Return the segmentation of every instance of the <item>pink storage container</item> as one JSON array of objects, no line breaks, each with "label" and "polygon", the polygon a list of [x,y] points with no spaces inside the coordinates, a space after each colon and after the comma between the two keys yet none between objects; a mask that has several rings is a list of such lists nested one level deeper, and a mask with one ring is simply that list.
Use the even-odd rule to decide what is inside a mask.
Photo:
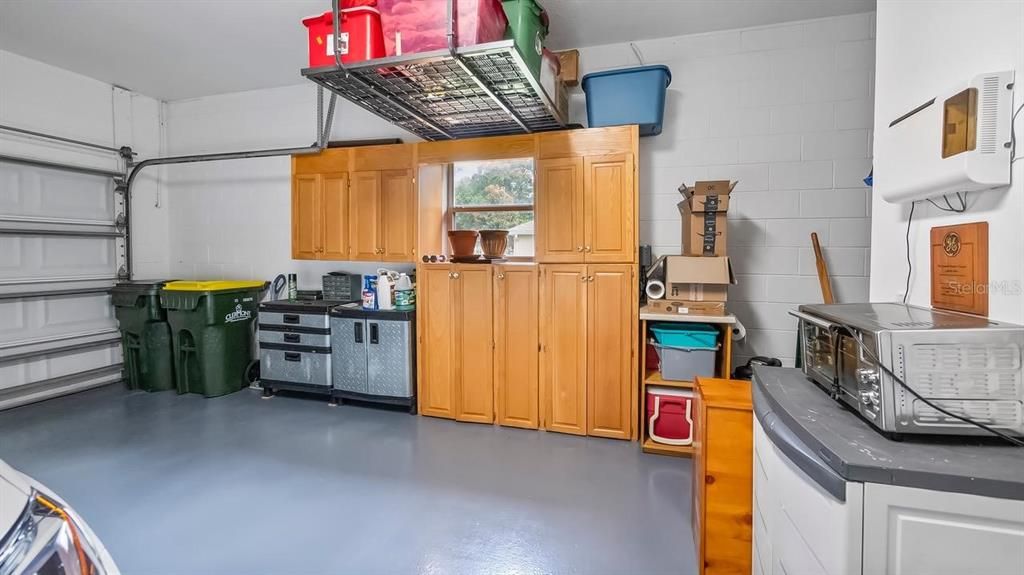
[{"label": "pink storage container", "polygon": [[[447,15],[446,0],[378,0],[377,6],[381,13],[386,52],[388,56],[434,51],[447,48]],[[503,40],[508,23],[500,0],[454,0],[457,13],[457,46],[466,46]]]}]

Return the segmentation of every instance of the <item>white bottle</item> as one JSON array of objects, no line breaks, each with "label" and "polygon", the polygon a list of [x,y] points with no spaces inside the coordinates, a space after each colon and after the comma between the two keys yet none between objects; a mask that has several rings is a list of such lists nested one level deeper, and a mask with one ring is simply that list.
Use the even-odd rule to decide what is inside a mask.
[{"label": "white bottle", "polygon": [[392,310],[394,307],[394,282],[388,274],[382,274],[378,277],[377,288],[377,306],[379,310]]}]

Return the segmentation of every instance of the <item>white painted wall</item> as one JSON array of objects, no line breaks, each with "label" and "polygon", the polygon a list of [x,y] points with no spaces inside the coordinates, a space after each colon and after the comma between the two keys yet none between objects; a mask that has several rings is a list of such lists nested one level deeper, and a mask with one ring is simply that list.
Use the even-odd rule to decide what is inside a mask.
[{"label": "white painted wall", "polygon": [[[171,217],[170,250],[172,276],[183,278],[273,279],[278,273],[297,273],[301,289],[320,289],[322,274],[336,270],[373,274],[380,264],[291,260],[290,195],[290,158],[282,157],[168,166],[168,197]],[[296,86],[238,93],[172,102],[167,105],[167,147],[171,155],[309,146],[316,140],[315,85],[308,83]],[[413,142],[416,137],[354,105],[339,99],[332,139],[345,140],[397,137]]]},{"label": "white painted wall", "polygon": [[[786,313],[798,304],[822,301],[809,235],[816,231],[825,249],[836,295],[843,302],[866,301],[868,293],[869,229],[868,190],[862,181],[871,167],[872,89],[874,59],[873,14],[859,14],[797,23],[635,42],[647,64],[667,64],[674,78],[669,88],[664,131],[660,136],[641,139],[640,177],[641,241],[652,245],[656,254],[680,254],[679,183],[707,179],[739,180],[728,215],[730,252],[740,284],[729,290],[729,307],[748,328],[748,339],[736,348],[737,363],[755,354],[779,357],[791,365],[795,351],[795,321]],[[582,49],[580,62],[584,72],[637,65],[637,59],[627,43]],[[573,110],[579,123],[585,123],[585,101],[579,92],[573,97]]]},{"label": "white painted wall", "polygon": [[[876,130],[883,130],[890,120],[956,82],[984,72],[1012,69],[1016,71],[1015,110],[1024,102],[1024,0],[973,0],[969,2],[878,0]],[[1014,166],[1011,186],[997,190],[970,194],[966,214],[945,214],[925,202],[917,203],[910,231],[910,252],[914,265],[908,303],[930,306],[929,237],[931,227],[977,221],[989,221],[990,318],[1024,323],[1024,173],[1024,160]],[[907,271],[905,242],[910,204],[889,204],[878,195],[872,198],[872,243],[876,247],[872,262],[870,295],[873,301],[899,301],[904,294]],[[1024,137],[1024,112],[1015,124],[1018,142]],[[1024,146],[1018,145],[1017,156],[1024,155]]]}]

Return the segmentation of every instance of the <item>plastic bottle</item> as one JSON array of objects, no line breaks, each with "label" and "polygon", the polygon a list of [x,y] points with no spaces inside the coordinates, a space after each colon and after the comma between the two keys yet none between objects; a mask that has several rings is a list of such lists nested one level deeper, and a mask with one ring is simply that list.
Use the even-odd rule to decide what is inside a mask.
[{"label": "plastic bottle", "polygon": [[297,274],[292,273],[288,275],[288,300],[294,301],[298,299]]},{"label": "plastic bottle", "polygon": [[377,286],[377,295],[376,300],[378,309],[383,310],[390,310],[394,308],[393,297],[394,284],[389,274],[381,274],[378,279]]}]

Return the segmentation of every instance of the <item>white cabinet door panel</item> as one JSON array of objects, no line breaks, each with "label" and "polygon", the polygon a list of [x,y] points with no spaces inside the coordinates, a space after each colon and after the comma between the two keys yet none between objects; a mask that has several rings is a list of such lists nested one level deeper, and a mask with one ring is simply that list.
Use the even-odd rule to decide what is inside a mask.
[{"label": "white cabinet door panel", "polygon": [[1024,572],[1024,501],[999,499],[965,494],[941,492],[887,485],[866,484],[865,491],[864,532],[864,573],[883,575],[957,575],[967,573],[990,575],[1019,575]]}]

